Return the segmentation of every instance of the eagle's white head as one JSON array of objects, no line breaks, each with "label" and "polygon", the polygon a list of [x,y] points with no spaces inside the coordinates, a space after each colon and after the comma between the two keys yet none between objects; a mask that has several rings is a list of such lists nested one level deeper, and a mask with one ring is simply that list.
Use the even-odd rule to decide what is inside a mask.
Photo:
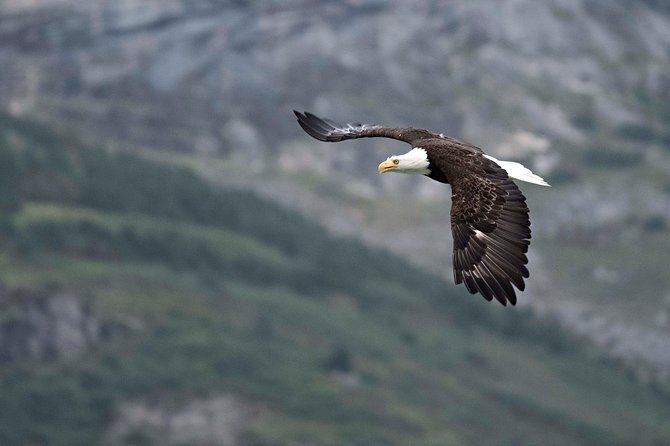
[{"label": "eagle's white head", "polygon": [[415,147],[407,153],[402,155],[395,155],[388,158],[378,166],[379,173],[393,172],[426,175],[430,173],[429,166],[430,162],[429,162],[426,150],[419,147]]}]

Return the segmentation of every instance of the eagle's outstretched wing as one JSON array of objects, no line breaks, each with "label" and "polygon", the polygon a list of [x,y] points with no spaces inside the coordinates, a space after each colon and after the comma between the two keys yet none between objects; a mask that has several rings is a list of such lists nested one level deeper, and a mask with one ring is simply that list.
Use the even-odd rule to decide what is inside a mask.
[{"label": "eagle's outstretched wing", "polygon": [[471,165],[461,171],[463,175],[455,175],[451,177],[452,193],[451,224],[454,243],[453,261],[454,275],[456,283],[464,283],[470,293],[480,293],[489,301],[494,298],[504,305],[509,301],[513,306],[516,302],[516,296],[512,284],[522,291],[526,288],[523,279],[529,277],[526,255],[531,237],[529,213],[525,198],[516,185],[496,163],[481,156],[467,157]]},{"label": "eagle's outstretched wing", "polygon": [[528,208],[523,195],[504,169],[490,157],[485,156],[481,149],[471,144],[425,130],[412,128],[393,128],[359,123],[343,124],[320,118],[308,112],[302,113],[294,111],[300,125],[309,135],[321,141],[332,142],[368,137],[385,137],[403,141],[418,147],[417,142],[430,156],[431,179],[452,185],[451,227],[454,241],[453,264],[456,284],[463,283],[470,293],[480,293],[489,301],[494,298],[504,305],[517,303],[514,287],[522,291],[525,287],[524,278],[529,278],[527,253],[531,234]]},{"label": "eagle's outstretched wing", "polygon": [[406,142],[410,144],[421,139],[430,138],[440,138],[441,136],[423,129],[411,128],[393,128],[376,125],[354,123],[340,124],[327,119],[320,118],[308,112],[303,113],[293,110],[296,116],[299,124],[307,134],[321,141],[328,142],[337,142],[349,139],[363,138],[368,137],[383,137],[390,138]]}]

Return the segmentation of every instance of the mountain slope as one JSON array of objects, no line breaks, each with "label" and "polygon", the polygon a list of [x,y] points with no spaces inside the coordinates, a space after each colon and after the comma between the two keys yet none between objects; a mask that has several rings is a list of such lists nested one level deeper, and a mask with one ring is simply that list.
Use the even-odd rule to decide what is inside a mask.
[{"label": "mountain slope", "polygon": [[[235,444],[481,444],[656,444],[670,440],[668,388],[641,384],[568,337],[550,320],[538,319],[523,311],[493,306],[411,266],[393,256],[329,234],[298,215],[242,191],[214,188],[186,169],[89,148],[30,123],[5,117],[0,120],[0,156],[16,165],[14,186],[1,190],[8,196],[2,240],[0,280],[11,287],[50,288],[64,287],[89,296],[101,313],[137,321],[131,331],[73,359],[62,356],[43,363],[37,358],[3,366],[0,370],[0,441],[4,444],[184,444],[233,438]],[[220,420],[226,431],[189,429],[204,419]],[[182,429],[156,424],[156,419],[170,420]],[[2,318],[18,317],[9,311]]]}]

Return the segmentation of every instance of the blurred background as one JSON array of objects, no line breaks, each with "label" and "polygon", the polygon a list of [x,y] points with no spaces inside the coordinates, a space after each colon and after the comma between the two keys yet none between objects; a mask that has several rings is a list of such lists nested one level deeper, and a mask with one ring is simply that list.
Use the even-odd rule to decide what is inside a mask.
[{"label": "blurred background", "polygon": [[[661,0],[462,0],[289,0],[281,1],[193,0],[0,0],[0,445],[617,445],[670,444],[670,172],[670,7]],[[532,213],[531,278],[517,308],[504,308],[454,286],[451,272],[450,189],[421,177],[377,175],[377,163],[408,148],[400,142],[374,139],[326,145],[310,138],[297,126],[291,109],[306,110],[336,121],[422,127],[470,141],[500,159],[521,161],[552,184],[551,190],[521,183]]]}]

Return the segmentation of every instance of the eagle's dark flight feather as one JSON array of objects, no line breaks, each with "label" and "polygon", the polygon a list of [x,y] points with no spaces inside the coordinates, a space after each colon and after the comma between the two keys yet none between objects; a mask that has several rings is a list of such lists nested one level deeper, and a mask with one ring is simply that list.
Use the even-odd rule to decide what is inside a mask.
[{"label": "eagle's dark flight feather", "polygon": [[406,142],[410,144],[420,139],[431,138],[440,138],[440,135],[428,131],[423,129],[407,128],[392,128],[374,125],[355,123],[339,124],[329,120],[320,118],[308,112],[302,113],[294,111],[300,125],[306,133],[318,140],[326,142],[337,142],[349,139],[363,138],[368,137],[382,137],[394,139]]}]

